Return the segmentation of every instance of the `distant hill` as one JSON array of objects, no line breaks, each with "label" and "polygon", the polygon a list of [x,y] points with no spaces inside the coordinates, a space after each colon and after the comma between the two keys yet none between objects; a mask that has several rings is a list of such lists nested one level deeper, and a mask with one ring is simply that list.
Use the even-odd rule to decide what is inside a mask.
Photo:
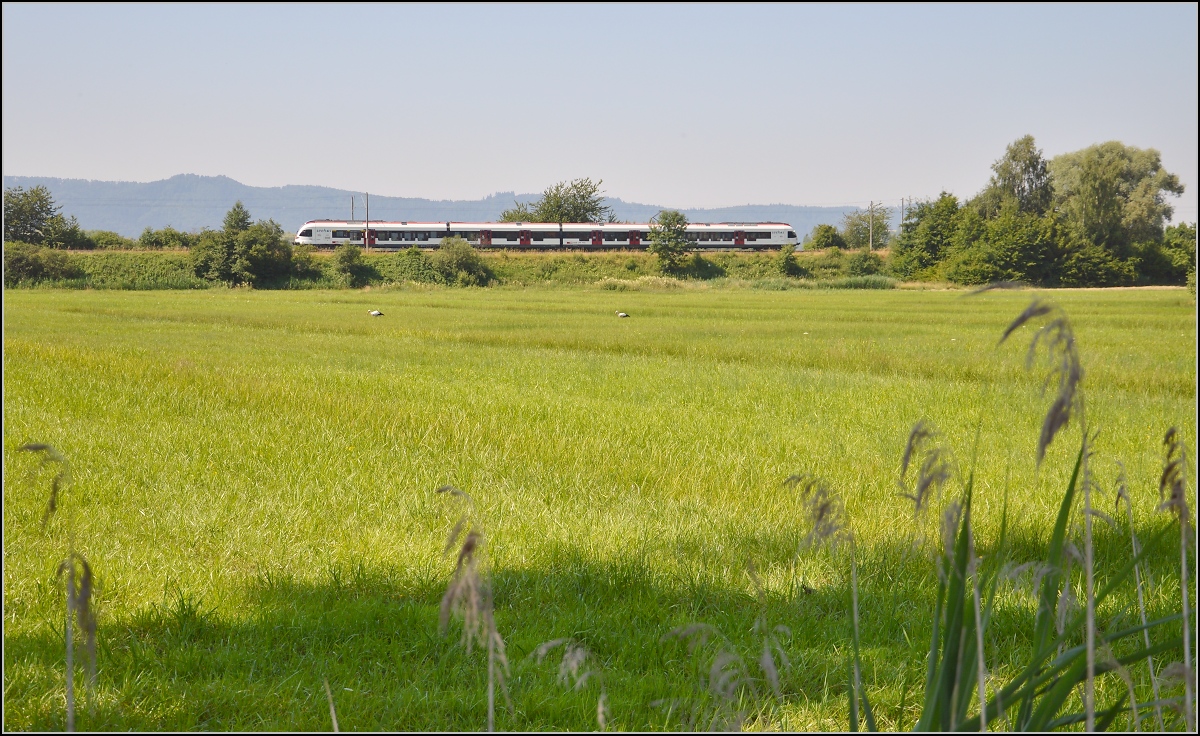
[{"label": "distant hill", "polygon": [[[349,217],[352,192],[321,186],[250,187],[225,176],[180,175],[165,180],[142,183],[16,176],[3,176],[4,187],[45,185],[66,214],[76,216],[84,229],[112,230],[128,237],[137,237],[146,227],[159,228],[169,225],[187,232],[220,227],[225,212],[240,199],[256,219],[273,219],[293,233],[308,219]],[[493,221],[515,201],[532,202],[540,195],[502,192],[477,200],[436,200],[371,195],[371,219],[426,221]],[[745,222],[770,221],[790,223],[802,237],[820,223],[836,224],[855,207],[808,207],[777,204],[682,210],[692,222]],[[607,199],[619,220],[645,222],[665,207]],[[355,216],[363,218],[361,196],[356,206]]]}]

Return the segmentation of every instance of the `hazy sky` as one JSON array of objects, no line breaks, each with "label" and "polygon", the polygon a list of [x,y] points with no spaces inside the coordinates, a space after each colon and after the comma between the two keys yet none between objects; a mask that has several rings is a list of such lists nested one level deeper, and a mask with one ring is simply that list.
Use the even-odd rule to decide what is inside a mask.
[{"label": "hazy sky", "polygon": [[979,191],[1008,142],[1031,132],[1048,157],[1110,139],[1161,150],[1165,167],[1180,176],[1188,191],[1176,201],[1177,218],[1197,218],[1197,10],[1195,5],[937,6],[376,6],[264,6],[28,5],[3,5],[3,174],[149,182],[179,173],[224,174],[251,185],[316,184],[396,196],[471,199],[499,191],[535,192],[556,181],[583,176],[601,179],[612,197],[671,206],[713,206],[751,203],[854,204],[936,195],[942,188],[965,197]]}]

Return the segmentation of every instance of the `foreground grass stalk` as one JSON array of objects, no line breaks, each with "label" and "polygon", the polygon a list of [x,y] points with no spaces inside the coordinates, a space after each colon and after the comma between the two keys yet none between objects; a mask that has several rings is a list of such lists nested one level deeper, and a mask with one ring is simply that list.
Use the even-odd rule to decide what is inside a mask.
[{"label": "foreground grass stalk", "polygon": [[972,563],[972,588],[975,623],[978,693],[980,708],[980,732],[987,732],[986,703],[986,678],[987,674],[984,656],[983,628],[979,587],[979,560],[976,556],[972,530],[968,529],[968,538]]},{"label": "foreground grass stalk", "polygon": [[1193,664],[1191,656],[1190,627],[1191,616],[1189,608],[1188,591],[1188,583],[1189,577],[1187,560],[1188,522],[1187,517],[1181,514],[1180,518],[1181,544],[1181,591],[1183,619],[1182,624],[1185,675],[1184,680],[1184,703],[1186,723],[1189,731],[1196,731],[1196,724],[1194,707],[1195,699],[1193,690],[1194,676]]},{"label": "foreground grass stalk", "polygon": [[[1140,571],[1141,564],[1136,561],[1140,555],[1140,549],[1134,525],[1131,500],[1128,494],[1123,468],[1118,483],[1118,503],[1124,499],[1127,510],[1127,516],[1130,533],[1132,550],[1135,560],[1134,569],[1135,583],[1138,600],[1140,621],[1143,628],[1143,640],[1146,650],[1150,649],[1151,644],[1147,624],[1144,595],[1144,585]],[[1160,690],[1153,657],[1147,656],[1147,662],[1154,699],[1154,708],[1159,731],[1164,731],[1165,727],[1162,712]],[[1138,730],[1138,720],[1135,712],[1134,729]]]},{"label": "foreground grass stalk", "polygon": [[65,649],[66,671],[65,688],[66,710],[66,728],[68,732],[75,730],[74,673],[73,642],[74,586],[73,568],[69,575],[65,591],[66,602],[65,609]]},{"label": "foreground grass stalk", "polygon": [[330,686],[327,678],[323,678],[324,687],[326,692],[330,710],[332,726],[335,733],[339,732],[338,720]]},{"label": "foreground grass stalk", "polygon": [[1086,730],[1092,733],[1095,729],[1095,616],[1092,509],[1091,498],[1092,483],[1088,466],[1090,450],[1087,446],[1088,442],[1086,427],[1081,417],[1084,437],[1084,498],[1085,540],[1084,561],[1086,581],[1086,664],[1087,672],[1085,686],[1085,696]]}]

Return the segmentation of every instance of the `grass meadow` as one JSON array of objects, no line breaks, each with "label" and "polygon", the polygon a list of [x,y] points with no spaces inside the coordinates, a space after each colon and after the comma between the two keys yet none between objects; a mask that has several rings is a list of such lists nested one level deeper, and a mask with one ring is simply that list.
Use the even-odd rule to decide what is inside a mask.
[{"label": "grass meadow", "polygon": [[[753,665],[763,644],[756,622],[789,627],[777,637],[789,660],[777,694],[761,683],[738,696],[751,729],[840,730],[848,727],[849,568],[836,553],[796,554],[806,533],[803,503],[782,481],[797,472],[819,474],[842,496],[857,548],[863,679],[881,728],[910,728],[919,713],[936,573],[896,481],[908,430],[923,417],[940,428],[962,474],[975,467],[975,518],[981,554],[988,555],[1007,499],[1013,562],[1040,555],[1080,445],[1074,429],[1057,438],[1039,470],[1034,452],[1047,401],[1040,393],[1042,374],[1024,368],[1029,328],[998,348],[1000,333],[1032,298],[1029,292],[871,291],[639,290],[505,288],[348,291],[4,291],[4,725],[7,730],[63,729],[63,592],[55,568],[73,543],[97,574],[98,650],[97,688],[79,700],[80,729],[331,729],[324,679],[329,680],[341,729],[478,729],[486,726],[486,659],[460,645],[458,622],[439,634],[439,604],[455,565],[443,548],[463,502],[434,490],[450,483],[472,496],[494,585],[496,625],[506,644],[512,706],[497,709],[497,729],[595,729],[602,692],[610,730],[686,728],[703,702],[713,645],[693,651],[667,633],[693,621],[711,624]],[[1140,534],[1168,522],[1156,508],[1164,431],[1176,424],[1190,448],[1196,448],[1196,302],[1184,289],[1052,291],[1076,327],[1089,423],[1096,430],[1097,507],[1113,513],[1115,482],[1123,462]],[[1031,635],[1034,598],[1015,584],[1002,590],[985,649],[993,674],[1020,662]],[[1146,602],[1152,617],[1179,611],[1178,546],[1150,560]],[[70,461],[71,477],[45,530],[41,525],[52,473],[17,448],[28,442],[51,443]],[[577,688],[561,682],[559,656],[532,657],[541,643],[565,637],[586,648],[591,676]],[[1128,558],[1127,531],[1097,525],[1097,576]],[[1101,700],[1126,687],[1113,676],[1097,684]]]}]

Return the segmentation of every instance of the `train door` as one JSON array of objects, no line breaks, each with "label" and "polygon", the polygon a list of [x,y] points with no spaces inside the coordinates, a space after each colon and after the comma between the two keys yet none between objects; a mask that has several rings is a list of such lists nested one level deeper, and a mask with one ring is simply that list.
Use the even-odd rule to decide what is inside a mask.
[{"label": "train door", "polygon": [[519,230],[519,244],[523,246],[528,246],[532,244],[532,238],[530,230]]},{"label": "train door", "polygon": [[492,230],[481,230],[479,236],[479,242],[481,247],[490,247],[492,244]]},{"label": "train door", "polygon": [[745,231],[738,230],[734,232],[734,245],[738,247],[744,247],[746,240]]},{"label": "train door", "polygon": [[367,240],[366,244],[368,248],[375,245],[377,235],[375,229],[368,229],[367,232]]},{"label": "train door", "polygon": [[591,245],[594,247],[603,247],[603,232],[600,230],[593,230],[591,234]]},{"label": "train door", "polygon": [[629,240],[629,244],[632,248],[640,245],[640,232],[635,230],[628,232]]}]

